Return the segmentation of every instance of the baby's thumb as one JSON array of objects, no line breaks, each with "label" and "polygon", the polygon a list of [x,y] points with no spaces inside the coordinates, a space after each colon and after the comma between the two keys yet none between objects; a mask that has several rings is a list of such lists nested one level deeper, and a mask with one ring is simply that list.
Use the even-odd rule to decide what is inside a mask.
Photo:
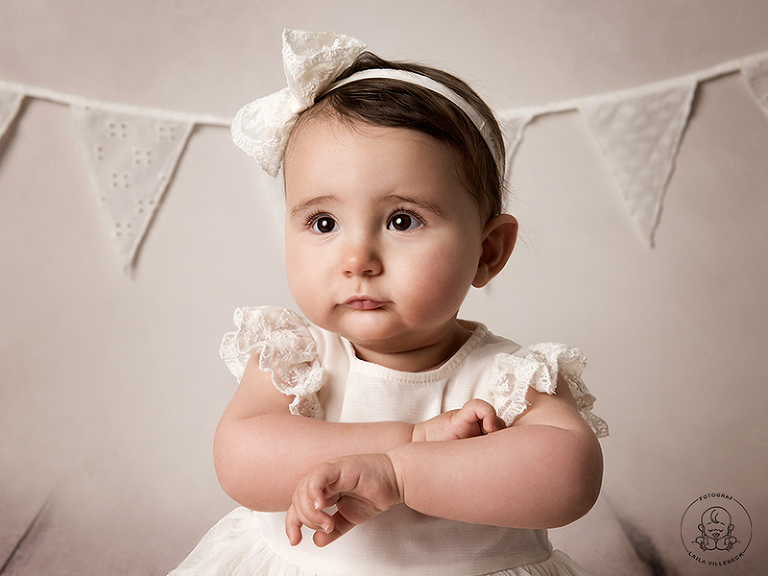
[{"label": "baby's thumb", "polygon": [[487,434],[501,430],[502,430],[506,427],[506,423],[496,414],[495,410],[491,406],[491,411],[484,415],[482,422],[483,433]]}]

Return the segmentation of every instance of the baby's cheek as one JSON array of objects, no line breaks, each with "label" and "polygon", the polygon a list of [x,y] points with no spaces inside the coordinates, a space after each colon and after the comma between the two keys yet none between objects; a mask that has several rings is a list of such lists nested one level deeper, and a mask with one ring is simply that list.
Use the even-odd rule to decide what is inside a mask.
[{"label": "baby's cheek", "polygon": [[316,262],[307,261],[306,259],[300,258],[289,262],[286,269],[289,288],[294,299],[301,308],[312,305],[318,298],[321,294],[321,289],[324,284],[317,275]]},{"label": "baby's cheek", "polygon": [[472,278],[460,270],[455,270],[433,265],[433,262],[426,262],[419,269],[419,274],[411,282],[412,289],[421,296],[427,309],[458,309],[466,296]]}]

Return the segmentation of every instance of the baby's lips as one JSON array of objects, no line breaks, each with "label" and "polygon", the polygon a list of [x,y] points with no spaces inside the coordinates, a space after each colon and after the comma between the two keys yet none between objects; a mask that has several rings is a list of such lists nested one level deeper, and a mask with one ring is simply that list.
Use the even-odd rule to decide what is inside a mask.
[{"label": "baby's lips", "polygon": [[360,310],[372,310],[381,307],[382,302],[374,299],[363,296],[356,296],[351,298],[344,303],[347,306],[353,309]]}]

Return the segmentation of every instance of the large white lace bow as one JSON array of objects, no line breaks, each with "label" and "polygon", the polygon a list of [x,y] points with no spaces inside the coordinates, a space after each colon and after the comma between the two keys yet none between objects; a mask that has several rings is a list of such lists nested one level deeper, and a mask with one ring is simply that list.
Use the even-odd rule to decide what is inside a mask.
[{"label": "large white lace bow", "polygon": [[317,95],[322,93],[341,72],[350,66],[366,46],[352,37],[329,32],[321,33],[285,29],[282,38],[282,50],[283,64],[288,86],[280,91],[247,104],[238,113],[232,123],[232,137],[235,143],[258,162],[267,173],[275,177],[281,166],[287,140],[299,114],[311,106]]}]

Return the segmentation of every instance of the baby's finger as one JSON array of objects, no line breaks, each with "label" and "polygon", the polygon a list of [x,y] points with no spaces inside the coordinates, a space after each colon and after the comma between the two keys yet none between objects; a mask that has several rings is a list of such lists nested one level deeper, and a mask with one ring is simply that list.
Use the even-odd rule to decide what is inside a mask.
[{"label": "baby's finger", "polygon": [[328,533],[332,532],[334,528],[334,522],[330,515],[322,511],[314,511],[311,517],[301,510],[292,504],[286,515],[285,526],[285,531],[290,543],[295,546],[302,541],[301,527],[304,526],[314,531]]},{"label": "baby's finger", "polygon": [[333,505],[336,501],[342,492],[352,487],[349,483],[349,478],[346,483],[342,476],[343,464],[341,459],[327,462],[319,466],[308,475],[306,479],[307,485],[307,492],[313,503],[316,509]]},{"label": "baby's finger", "polygon": [[480,399],[472,399],[464,404],[460,410],[462,417],[468,420],[482,421],[488,414],[495,414],[495,411],[490,404]]},{"label": "baby's finger", "polygon": [[317,531],[313,537],[313,540],[316,546],[323,547],[333,542],[348,532],[356,526],[342,515],[338,513],[333,515],[334,527],[332,531],[328,533]]},{"label": "baby's finger", "polygon": [[301,491],[297,490],[294,497],[300,504],[301,509],[311,516],[313,511],[320,510],[326,507],[325,502],[325,498],[323,492],[323,487],[317,484],[317,482],[313,482],[313,474],[311,473],[300,484]]},{"label": "baby's finger", "polygon": [[497,416],[496,410],[492,405],[485,401],[480,399],[473,399],[466,403],[461,411],[467,410],[474,415],[480,427],[483,434],[487,434],[502,429],[506,426],[503,420]]},{"label": "baby's finger", "polygon": [[301,529],[302,523],[297,514],[292,504],[287,511],[285,523],[285,531],[291,545],[294,546],[298,545],[302,539]]},{"label": "baby's finger", "polygon": [[483,434],[489,434],[506,428],[506,424],[503,419],[497,416],[495,410],[493,410],[492,413],[486,414],[482,421]]},{"label": "baby's finger", "polygon": [[311,495],[317,491],[309,485],[309,477],[300,482],[293,496],[292,502],[286,517],[286,533],[292,544],[300,542],[301,538],[300,529],[303,524],[312,530],[330,532],[333,528],[333,521],[329,515],[322,510],[323,504],[322,491],[320,498]]}]

